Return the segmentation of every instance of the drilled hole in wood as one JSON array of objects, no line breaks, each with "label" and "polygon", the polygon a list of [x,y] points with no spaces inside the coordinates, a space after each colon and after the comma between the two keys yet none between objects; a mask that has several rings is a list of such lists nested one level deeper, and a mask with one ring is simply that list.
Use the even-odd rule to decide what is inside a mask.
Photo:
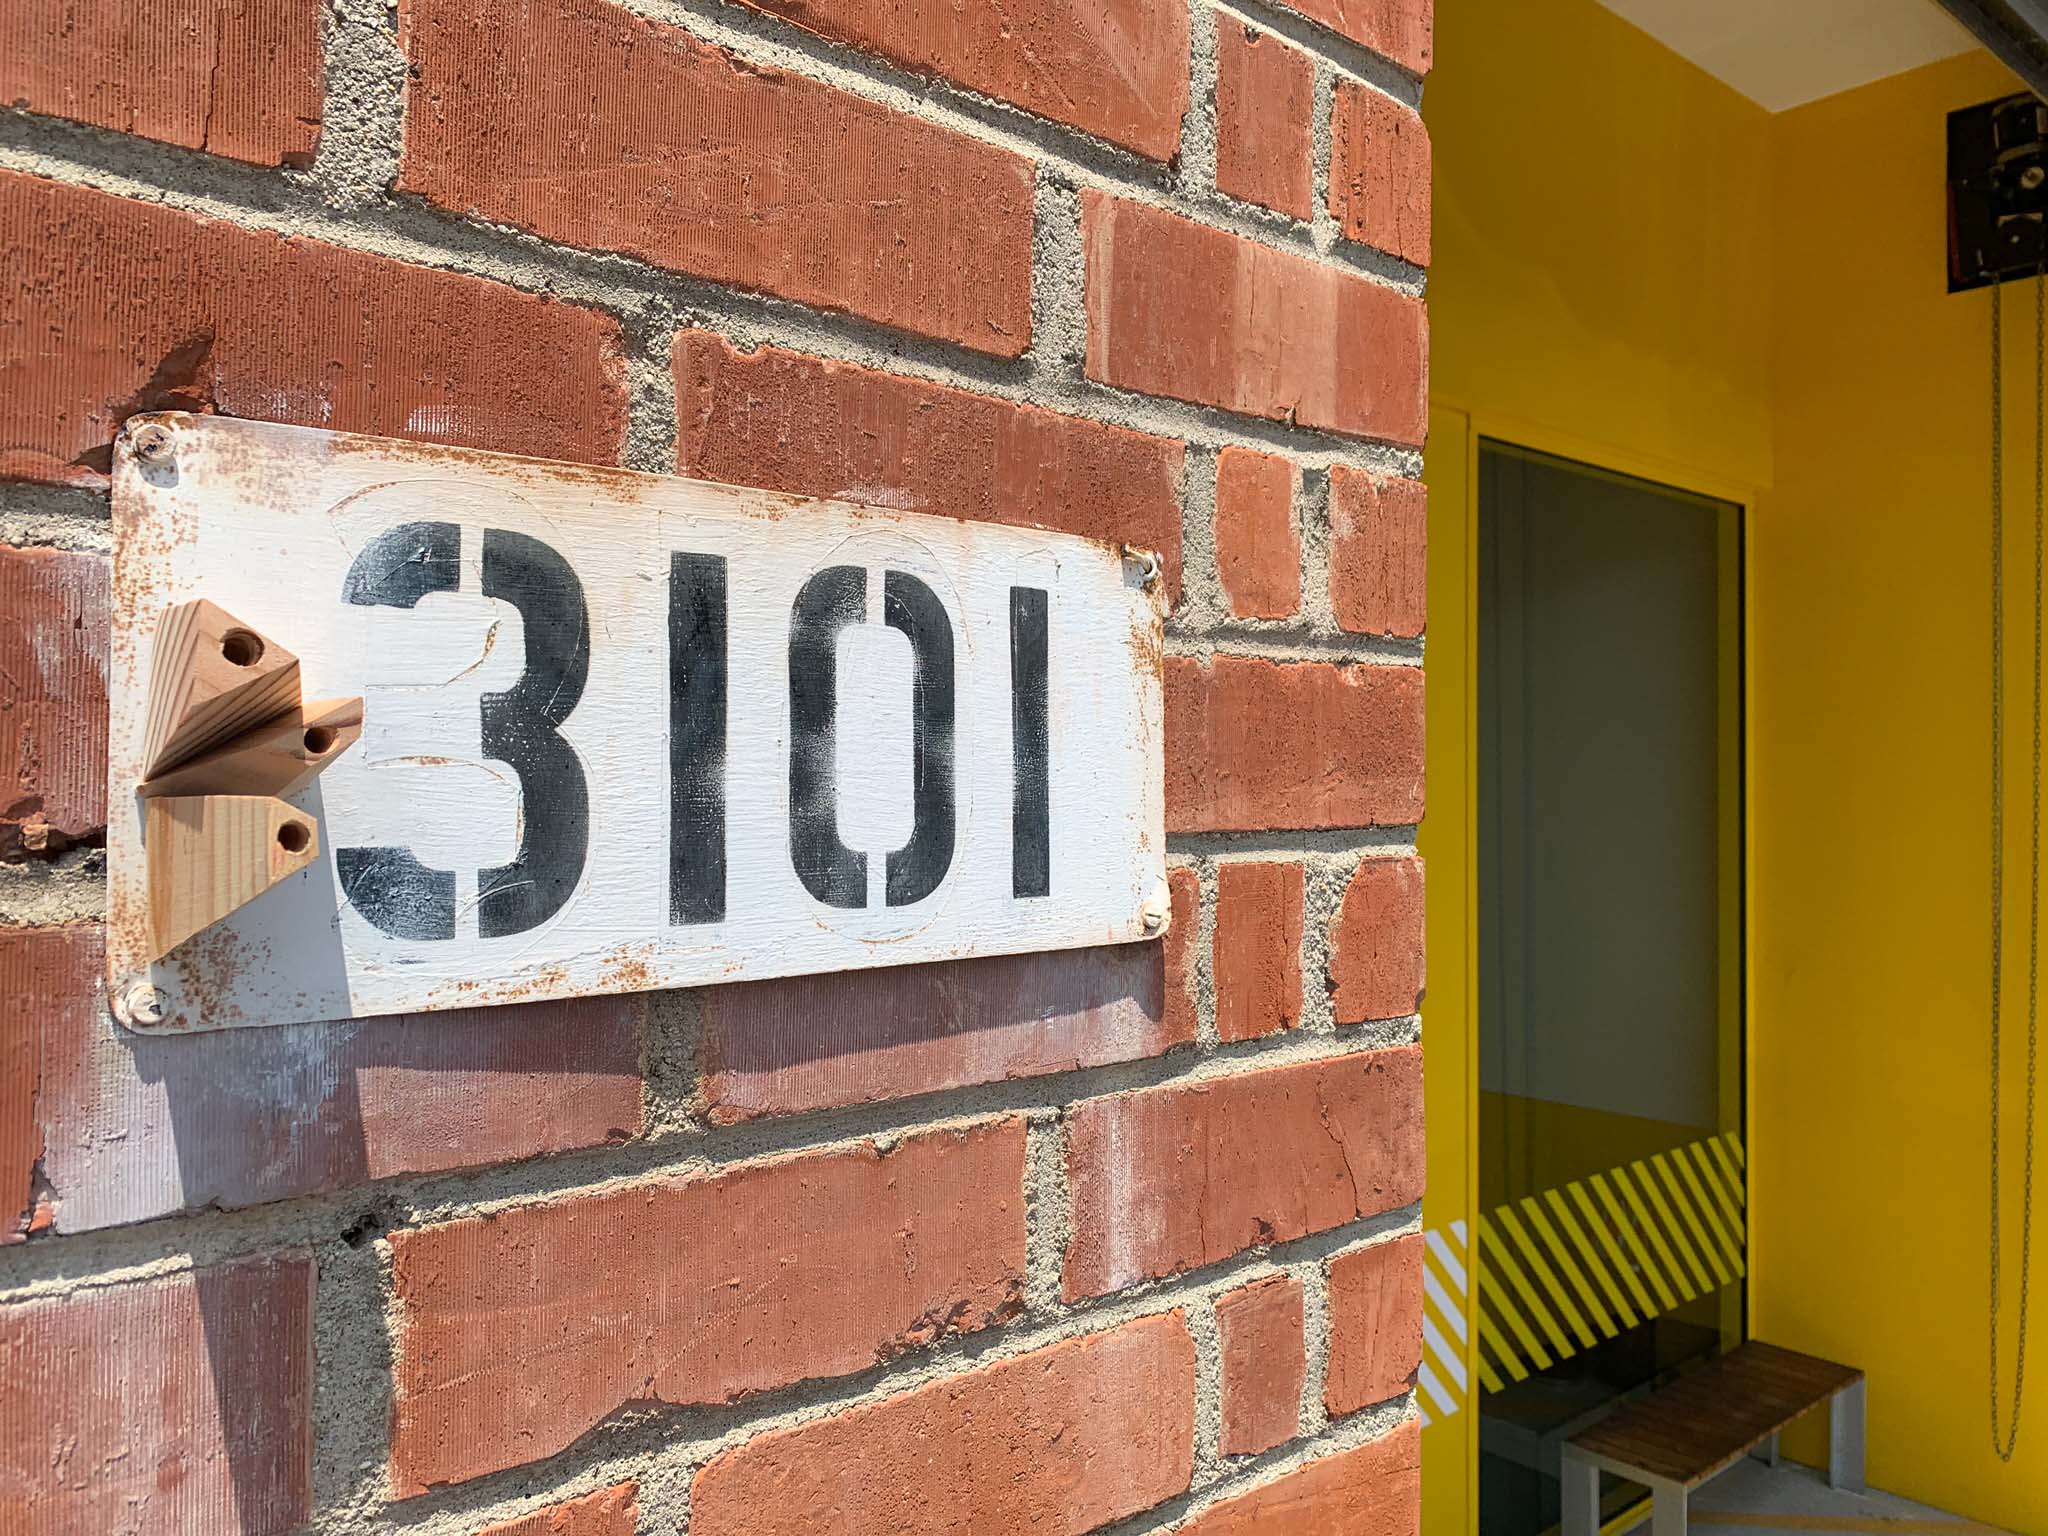
[{"label": "drilled hole in wood", "polygon": [[287,852],[295,854],[303,852],[310,846],[310,829],[303,823],[289,822],[280,826],[277,835],[278,845]]},{"label": "drilled hole in wood", "polygon": [[261,638],[250,631],[235,629],[224,633],[220,643],[221,653],[224,659],[236,667],[249,667],[257,663],[264,653],[265,647]]},{"label": "drilled hole in wood", "polygon": [[303,739],[306,751],[311,755],[318,756],[326,753],[334,746],[338,734],[331,728],[316,726],[305,731]]}]

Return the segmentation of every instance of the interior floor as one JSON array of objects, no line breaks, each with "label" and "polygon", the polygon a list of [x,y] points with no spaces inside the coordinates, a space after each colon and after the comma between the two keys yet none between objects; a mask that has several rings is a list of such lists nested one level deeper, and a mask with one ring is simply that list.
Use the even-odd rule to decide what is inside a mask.
[{"label": "interior floor", "polygon": [[1888,1536],[2008,1536],[2000,1530],[1875,1490],[1859,1495],[1830,1489],[1822,1472],[1786,1461],[1774,1468],[1746,1459],[1695,1493],[1690,1503],[1690,1526],[1701,1531],[1741,1532],[1748,1536],[1811,1536],[1815,1533],[1884,1533]]}]

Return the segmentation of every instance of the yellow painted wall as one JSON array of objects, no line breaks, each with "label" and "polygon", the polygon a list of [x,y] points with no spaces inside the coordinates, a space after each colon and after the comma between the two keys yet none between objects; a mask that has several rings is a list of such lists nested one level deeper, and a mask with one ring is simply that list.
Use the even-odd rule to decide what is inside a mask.
[{"label": "yellow painted wall", "polygon": [[[1768,115],[1588,0],[1438,0],[1438,64],[1424,98],[1435,151],[1436,260],[1429,288],[1433,335],[1429,824],[1431,989],[1425,1008],[1433,1179],[1424,1219],[1440,1226],[1470,1199],[1471,776],[1469,455],[1475,434],[1493,435],[1749,503],[1752,1324],[1757,1335],[1855,1361],[1870,1370],[1870,1473],[1877,1484],[2024,1532],[2048,1532],[2048,1236],[2036,1243],[2042,1282],[2031,1426],[2014,1467],[1990,1457],[1985,1386],[1985,513],[1987,297],[1947,297],[1942,282],[1942,114],[2014,88],[1999,66],[1976,54],[1777,116]],[[2030,399],[2008,421],[2016,504],[2008,563],[2015,606],[2026,602]],[[1449,1496],[1438,1427],[1425,1437],[1426,1526],[1433,1533],[1469,1529],[1470,1511]],[[2024,381],[2033,358],[2028,296],[2010,293],[2007,353]],[[2013,881],[2007,932],[2024,936],[2024,883]],[[2009,870],[2025,871],[2024,814],[2011,827]],[[2025,769],[2024,713],[2017,714],[2012,766]]]},{"label": "yellow painted wall", "polygon": [[[1752,1146],[1753,1326],[1759,1335],[1859,1363],[1870,1372],[1870,1476],[1884,1486],[2022,1532],[2048,1531],[2048,1371],[2037,1370],[2020,1459],[2004,1468],[1990,1454],[1986,1384],[1988,719],[1987,294],[1947,296],[1943,282],[1943,115],[2017,88],[1981,54],[1934,66],[1782,115],[1773,126],[1776,174],[1775,484],[1756,521],[1752,546],[1753,910]],[[2020,399],[2009,420],[2009,475],[2018,477],[2008,559],[2021,668],[2030,665],[2032,295],[2007,291],[2007,353]],[[2026,677],[2008,691],[2018,812],[2008,830],[2013,975],[2024,998]],[[2048,1290],[2043,1290],[2036,1329],[2048,1338]]]}]

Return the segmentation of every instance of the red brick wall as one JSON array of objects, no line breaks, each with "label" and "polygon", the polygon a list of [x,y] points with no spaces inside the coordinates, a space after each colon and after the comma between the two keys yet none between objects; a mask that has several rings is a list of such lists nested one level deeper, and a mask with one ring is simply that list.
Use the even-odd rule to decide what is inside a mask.
[{"label": "red brick wall", "polygon": [[[580,1533],[1414,1531],[1421,1126],[1423,575],[1429,144],[1414,110],[1430,55],[1430,0],[1015,0],[1001,8],[920,0],[0,0],[0,402],[0,1529],[59,1533]],[[1178,606],[1168,628],[1166,764],[1173,927],[1163,942],[637,997],[140,1040],[111,1024],[101,998],[109,441],[128,413],[165,406],[342,427],[1065,529],[1160,549]]]}]

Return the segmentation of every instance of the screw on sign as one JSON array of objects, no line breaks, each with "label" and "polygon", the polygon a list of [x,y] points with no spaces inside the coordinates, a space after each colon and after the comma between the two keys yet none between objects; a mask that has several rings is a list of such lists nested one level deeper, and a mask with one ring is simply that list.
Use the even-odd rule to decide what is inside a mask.
[{"label": "screw on sign", "polygon": [[122,817],[109,833],[111,975],[158,990],[160,1027],[204,1028],[416,1010],[1147,939],[1165,929],[1160,632],[1164,605],[1157,558],[1073,536],[216,418],[160,417],[134,432],[116,473],[116,594],[110,791],[133,795],[135,712],[146,691],[149,628],[168,605],[204,597],[291,646],[312,692],[363,696],[362,740],[291,803],[322,821],[317,861],[151,967],[126,939],[139,837]]}]

